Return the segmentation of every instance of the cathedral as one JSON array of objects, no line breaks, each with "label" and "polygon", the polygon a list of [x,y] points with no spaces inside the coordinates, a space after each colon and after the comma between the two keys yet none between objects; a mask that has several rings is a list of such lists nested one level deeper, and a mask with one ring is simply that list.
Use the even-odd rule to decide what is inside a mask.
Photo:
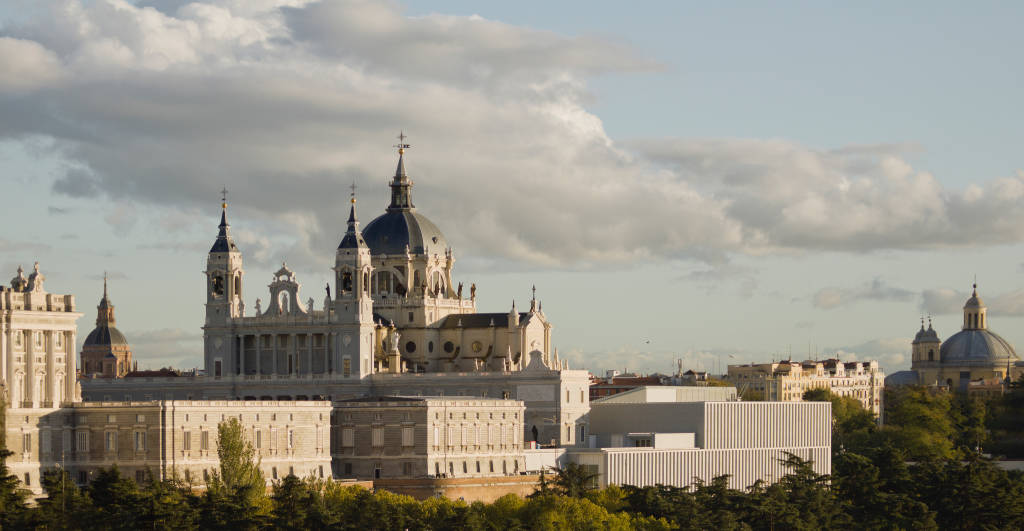
[{"label": "cathedral", "polygon": [[413,182],[405,168],[406,144],[399,144],[397,168],[390,182],[390,202],[383,213],[361,228],[353,190],[347,226],[334,253],[333,282],[316,297],[305,297],[295,272],[284,265],[272,276],[267,294],[248,306],[243,297],[244,278],[243,254],[231,235],[226,201],[221,204],[219,231],[207,257],[204,338],[204,375],[191,377],[155,378],[93,378],[83,380],[83,394],[88,400],[155,399],[332,400],[376,396],[458,396],[524,400],[525,408],[524,439],[546,443],[573,444],[586,435],[585,416],[589,409],[587,371],[570,369],[551,344],[552,327],[535,295],[520,312],[514,301],[507,312],[478,313],[475,284],[467,289],[453,278],[455,254],[441,230],[415,207],[412,194]]},{"label": "cathedral", "polygon": [[96,326],[85,339],[81,355],[82,361],[80,374],[85,377],[96,377],[119,378],[128,374],[132,369],[132,353],[125,337],[116,327],[116,320],[114,314],[114,306],[108,297],[107,280],[105,275],[103,296],[97,308],[97,315]]},{"label": "cathedral", "polygon": [[1018,377],[1024,368],[1012,345],[989,328],[987,308],[977,292],[977,284],[963,307],[962,329],[944,341],[940,339],[930,320],[926,329],[923,321],[912,343],[912,357],[911,370],[896,372],[887,379],[887,385],[915,384],[944,387],[951,390],[973,394],[990,394],[1001,392],[1004,381]]}]

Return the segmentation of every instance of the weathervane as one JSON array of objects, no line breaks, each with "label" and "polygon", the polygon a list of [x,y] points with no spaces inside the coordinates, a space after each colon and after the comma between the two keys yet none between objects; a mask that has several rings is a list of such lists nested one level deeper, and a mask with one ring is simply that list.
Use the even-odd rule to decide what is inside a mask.
[{"label": "weathervane", "polygon": [[397,137],[400,141],[400,143],[393,146],[399,149],[400,154],[404,153],[404,150],[412,147],[404,141],[409,136],[404,135],[404,131],[400,131],[400,133]]}]

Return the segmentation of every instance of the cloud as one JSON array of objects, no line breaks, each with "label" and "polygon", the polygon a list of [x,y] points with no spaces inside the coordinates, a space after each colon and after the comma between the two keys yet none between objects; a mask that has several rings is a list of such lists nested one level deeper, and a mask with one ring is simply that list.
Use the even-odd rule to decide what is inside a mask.
[{"label": "cloud", "polygon": [[922,311],[931,315],[939,315],[960,313],[965,302],[969,298],[970,294],[965,292],[958,291],[951,288],[936,288],[934,289],[927,289],[922,292],[921,304],[920,306]]},{"label": "cloud", "polygon": [[69,213],[74,209],[50,206],[48,208],[48,213],[51,215],[64,215]]},{"label": "cloud", "polygon": [[[168,0],[133,4],[123,0],[45,0],[37,3],[35,16],[7,24],[0,31],[0,64],[24,73],[22,82],[7,74],[0,83],[0,140],[37,141],[71,168],[53,181],[53,191],[76,199],[103,195],[139,205],[208,213],[211,234],[217,223],[217,190],[229,187],[236,232],[250,231],[244,250],[263,263],[287,258],[294,266],[325,269],[345,228],[345,186],[358,180],[364,223],[382,211],[387,199],[384,181],[395,165],[392,137],[402,128],[413,135],[407,165],[415,181],[414,200],[447,234],[460,256],[493,258],[504,267],[562,268],[613,267],[652,261],[695,260],[716,268],[737,254],[787,253],[825,249],[854,252],[995,244],[1024,241],[1024,176],[1017,174],[960,190],[944,189],[932,175],[912,167],[903,157],[913,146],[869,145],[820,150],[783,140],[727,139],[655,139],[619,142],[608,136],[599,117],[586,110],[588,80],[595,75],[659,68],[623,43],[591,36],[571,37],[471,16],[406,16],[398,4],[360,1],[317,2],[286,0],[191,2]],[[125,211],[108,220],[121,234],[131,230],[132,217]],[[738,282],[741,296],[754,292],[757,279],[749,275]]]},{"label": "cloud", "polygon": [[733,284],[737,286],[736,293],[742,298],[751,298],[758,287],[757,273],[755,269],[730,263],[714,264],[711,268],[692,271],[681,276],[680,279],[689,283],[694,283],[700,286],[709,294],[719,289],[725,284]]},{"label": "cloud", "polygon": [[861,286],[854,288],[827,287],[819,290],[813,295],[812,304],[816,307],[822,309],[832,309],[864,300],[885,301],[906,301],[914,298],[915,292],[891,286],[885,283],[879,276],[871,281]]},{"label": "cloud", "polygon": [[156,369],[164,367],[188,368],[202,362],[202,336],[200,332],[191,332],[176,328],[135,331],[124,331],[131,346],[134,358],[138,363],[140,369]]},{"label": "cloud", "polygon": [[54,192],[75,198],[88,198],[95,197],[99,194],[100,188],[98,183],[95,178],[91,173],[80,168],[69,168],[61,177],[54,181],[52,188]]},{"label": "cloud", "polygon": [[0,36],[0,94],[20,94],[50,85],[63,76],[61,63],[57,56],[38,42],[33,41]]},{"label": "cloud", "polygon": [[877,360],[887,374],[909,368],[911,345],[911,338],[896,337],[876,339],[852,346],[834,347],[823,349],[822,358],[834,357],[843,361],[866,361]]},{"label": "cloud", "polygon": [[110,209],[103,219],[112,229],[115,234],[119,236],[124,236],[128,234],[136,224],[138,220],[138,214],[136,208],[130,204],[118,204]]},{"label": "cloud", "polygon": [[9,256],[18,253],[24,253],[29,255],[29,258],[47,252],[53,248],[50,245],[36,242],[18,241],[9,240],[0,236],[0,252]]}]

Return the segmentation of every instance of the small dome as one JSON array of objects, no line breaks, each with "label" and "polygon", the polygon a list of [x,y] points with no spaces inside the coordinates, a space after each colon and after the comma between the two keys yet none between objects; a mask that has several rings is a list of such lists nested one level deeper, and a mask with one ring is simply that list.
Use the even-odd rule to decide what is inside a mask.
[{"label": "small dome", "polygon": [[977,293],[977,285],[974,283],[973,288],[972,295],[965,304],[964,309],[973,308],[980,308],[984,306],[983,302],[980,298]]},{"label": "small dome", "polygon": [[423,255],[444,254],[448,248],[448,244],[444,236],[434,223],[421,214],[411,210],[392,210],[376,218],[367,225],[362,234],[373,255],[399,255],[405,253],[407,244],[410,253]]},{"label": "small dome", "polygon": [[125,337],[117,328],[108,326],[99,326],[92,330],[85,340],[82,346],[127,346],[128,344]]},{"label": "small dome", "polygon": [[940,350],[940,362],[945,365],[991,365],[995,363],[1004,363],[1008,360],[1018,360],[1017,356],[1012,345],[997,334],[987,329],[965,329],[955,334],[942,343]]}]

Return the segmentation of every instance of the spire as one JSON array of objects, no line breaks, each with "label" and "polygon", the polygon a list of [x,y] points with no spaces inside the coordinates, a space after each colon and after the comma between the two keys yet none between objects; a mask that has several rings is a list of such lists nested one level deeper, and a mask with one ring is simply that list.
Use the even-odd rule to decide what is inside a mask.
[{"label": "spire", "polygon": [[106,272],[104,272],[104,286],[103,297],[97,307],[97,314],[96,327],[114,327],[116,324],[116,320],[114,314],[114,306],[109,299],[108,294],[108,276]]},{"label": "spire", "polygon": [[356,199],[355,195],[356,187],[355,182],[351,185],[350,204],[350,213],[348,221],[348,227],[347,231],[338,247],[340,249],[365,248],[367,245],[361,233],[356,212]]},{"label": "spire", "polygon": [[102,308],[106,308],[111,306],[108,296],[108,275],[106,271],[104,271],[103,280],[104,283],[103,294],[99,307]]},{"label": "spire", "polygon": [[210,250],[210,253],[219,252],[238,252],[238,249],[233,240],[230,234],[230,226],[226,220],[227,196],[227,191],[225,187],[221,192],[222,194],[222,214],[217,238]]},{"label": "spire", "polygon": [[401,131],[397,138],[401,141],[393,147],[398,148],[399,159],[394,177],[390,185],[392,192],[391,202],[387,211],[405,211],[412,210],[414,206],[411,199],[411,192],[412,182],[409,178],[405,168],[404,159],[405,150],[412,146],[404,142],[407,136]]}]

